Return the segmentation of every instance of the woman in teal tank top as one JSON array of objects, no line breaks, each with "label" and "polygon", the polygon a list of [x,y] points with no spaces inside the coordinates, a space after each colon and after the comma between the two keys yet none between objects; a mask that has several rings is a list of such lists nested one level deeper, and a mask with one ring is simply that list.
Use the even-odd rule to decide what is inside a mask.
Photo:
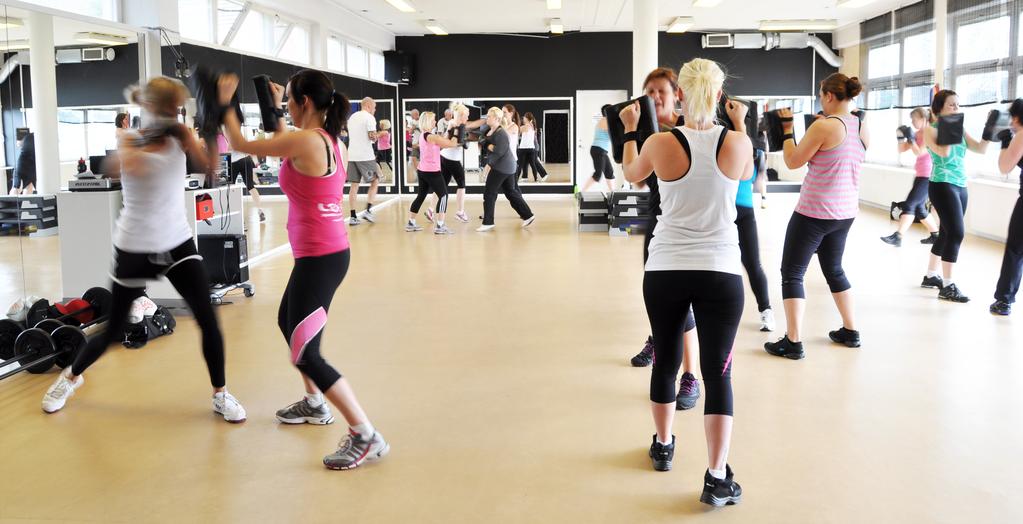
[{"label": "woman in teal tank top", "polygon": [[983,155],[989,142],[975,139],[964,131],[962,143],[949,145],[937,145],[938,127],[937,118],[960,113],[957,93],[950,90],[941,90],[934,96],[931,106],[932,118],[936,121],[925,130],[924,140],[932,160],[933,167],[928,189],[930,199],[940,221],[938,238],[932,246],[927,273],[921,282],[922,287],[939,289],[938,299],[962,303],[968,302],[969,298],[960,291],[954,283],[952,274],[965,233],[964,217],[968,203],[967,180],[964,163],[967,150]]}]

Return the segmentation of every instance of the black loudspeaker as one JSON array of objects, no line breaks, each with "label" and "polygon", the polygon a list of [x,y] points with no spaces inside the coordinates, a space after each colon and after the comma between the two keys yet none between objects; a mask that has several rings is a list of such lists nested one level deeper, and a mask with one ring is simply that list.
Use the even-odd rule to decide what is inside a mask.
[{"label": "black loudspeaker", "polygon": [[406,85],[412,84],[414,80],[414,69],[415,55],[410,54],[399,51],[384,51],[385,65],[385,80],[389,82]]},{"label": "black loudspeaker", "polygon": [[240,284],[249,280],[246,237],[242,235],[200,235],[198,239],[198,250],[203,259],[210,277],[211,284]]}]

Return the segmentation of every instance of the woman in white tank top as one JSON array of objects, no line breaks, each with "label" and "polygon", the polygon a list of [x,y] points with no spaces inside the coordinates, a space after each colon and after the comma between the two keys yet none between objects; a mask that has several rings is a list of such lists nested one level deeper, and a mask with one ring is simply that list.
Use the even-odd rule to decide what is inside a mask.
[{"label": "woman in white tank top", "polygon": [[743,493],[727,463],[732,427],[733,403],[730,376],[733,345],[744,302],[735,203],[738,181],[753,176],[752,145],[742,125],[747,108],[745,104],[729,102],[727,108],[732,121],[740,123],[734,133],[714,124],[724,76],[716,62],[696,58],[681,67],[678,98],[683,101],[686,126],[648,137],[639,155],[635,133],[639,119],[638,102],[620,112],[626,130],[623,163],[625,180],[637,184],[656,172],[661,194],[661,210],[650,245],[644,280],[644,298],[653,335],[655,352],[650,389],[656,432],[649,452],[656,470],[670,470],[675,440],[671,432],[676,400],[675,379],[682,360],[682,333],[690,305],[696,316],[700,338],[700,365],[706,390],[705,421],[709,460],[701,501],[716,506],[738,503]]},{"label": "woman in white tank top", "polygon": [[518,145],[518,156],[519,176],[523,179],[527,179],[528,168],[532,168],[535,182],[540,182],[544,181],[548,175],[545,169],[539,160],[539,152],[537,149],[537,128],[535,118],[531,112],[528,112],[523,115],[520,127],[520,137]]}]

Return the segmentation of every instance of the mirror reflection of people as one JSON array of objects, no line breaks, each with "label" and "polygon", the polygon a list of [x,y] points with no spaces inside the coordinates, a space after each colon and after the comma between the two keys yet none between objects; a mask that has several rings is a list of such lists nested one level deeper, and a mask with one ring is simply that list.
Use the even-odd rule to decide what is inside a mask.
[{"label": "mirror reflection of people", "polygon": [[375,148],[377,153],[377,162],[383,173],[382,177],[385,183],[392,179],[393,173],[393,137],[391,131],[392,126],[390,120],[386,119],[380,119],[378,126],[379,127],[375,144]]},{"label": "mirror reflection of people", "polygon": [[352,115],[348,120],[347,126],[349,137],[348,149],[349,155],[347,167],[347,180],[350,184],[349,197],[349,208],[350,212],[349,225],[356,226],[361,223],[356,210],[358,191],[361,183],[369,183],[370,187],[367,193],[366,210],[363,217],[371,223],[376,221],[372,208],[378,190],[381,174],[373,147],[377,134],[377,122],[375,116],[376,102],[370,97],[362,98],[360,110]]},{"label": "mirror reflection of people", "polygon": [[23,195],[33,194],[37,191],[35,185],[37,181],[36,170],[34,140],[34,133],[28,132],[22,139],[18,141],[19,151],[13,177],[10,191],[10,195]]},{"label": "mirror reflection of people", "polygon": [[[200,328],[203,354],[213,390],[212,410],[228,422],[239,423],[246,420],[246,411],[226,389],[224,344],[217,318],[209,299],[210,282],[205,265],[199,255],[182,205],[183,189],[180,174],[186,171],[186,154],[200,167],[207,163],[203,151],[184,124],[176,123],[166,127],[164,135],[144,139],[146,130],[124,132],[118,146],[121,162],[123,207],[117,220],[113,237],[114,257],[111,288],[112,296],[110,314],[103,331],[90,339],[71,365],[63,370],[43,398],[42,407],[47,414],[58,411],[84,382],[83,373],[100,358],[110,344],[121,338],[132,303],[144,290],[148,281],[165,276],[187,304]],[[188,96],[188,90],[179,80],[159,76],[129,90],[130,102],[142,106],[154,120],[174,119]]]},{"label": "mirror reflection of people", "polygon": [[[240,175],[246,189],[251,197],[255,208],[258,212],[259,222],[265,222],[266,219],[265,214],[261,207],[261,197],[256,185],[255,169],[256,165],[254,160],[251,155],[232,150],[230,151],[231,161],[229,180],[233,183]],[[257,136],[255,130],[253,130],[253,137]]]},{"label": "mirror reflection of people", "polygon": [[615,177],[612,164],[608,154],[611,148],[611,144],[608,129],[608,124],[606,118],[601,117],[594,127],[594,134],[591,144],[590,153],[594,171],[592,178],[585,181],[580,191],[585,192],[595,183],[599,183],[602,177],[610,193],[614,190],[614,181]]},{"label": "mirror reflection of people", "polygon": [[548,173],[540,161],[538,155],[539,134],[534,115],[529,111],[522,116],[522,123],[520,127],[521,135],[517,150],[519,170],[518,176],[524,179],[528,179],[528,170],[532,168],[535,182],[541,182],[546,180]]},{"label": "mirror reflection of people", "polygon": [[115,137],[119,140],[121,136],[126,130],[130,129],[130,115],[125,112],[119,112],[115,117]]},{"label": "mirror reflection of people", "polygon": [[418,109],[412,109],[405,119],[406,141],[406,151],[411,169],[407,172],[412,173],[416,173],[418,169],[419,153],[419,141],[420,139],[418,127],[418,123],[421,115]]},{"label": "mirror reflection of people", "polygon": [[[292,75],[286,88],[271,82],[271,92],[275,108],[280,108],[287,93],[287,109],[297,129],[289,130],[279,116],[279,130],[268,140],[248,141],[241,132],[241,125],[235,112],[227,111],[224,127],[233,149],[249,154],[283,158],[279,177],[281,189],[288,198],[288,237],[294,257],[294,264],[278,313],[278,325],[290,350],[291,361],[300,373],[305,386],[306,397],[277,411],[276,418],[286,424],[330,424],[334,421],[327,400],[339,409],[350,427],[337,450],[323,458],[324,467],[336,470],[354,469],[365,462],[381,459],[389,453],[390,446],[372,424],[359,402],[349,381],[324,359],[320,346],[332,300],[347,273],[351,260],[350,246],[342,208],[345,174],[344,147],[338,138],[351,108],[349,100],[335,89],[327,75],[319,71],[306,69]],[[233,97],[238,85],[238,76],[222,75],[217,95],[221,104],[226,105]]]}]

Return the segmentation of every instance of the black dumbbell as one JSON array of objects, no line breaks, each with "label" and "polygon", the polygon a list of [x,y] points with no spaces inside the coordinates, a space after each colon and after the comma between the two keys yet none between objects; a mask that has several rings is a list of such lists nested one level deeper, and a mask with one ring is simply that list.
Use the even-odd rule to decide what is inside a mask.
[{"label": "black dumbbell", "polygon": [[52,319],[67,323],[78,323],[76,317],[82,313],[93,312],[93,319],[103,317],[109,314],[112,303],[112,294],[106,288],[94,287],[86,291],[81,299],[88,302],[90,306],[63,314],[44,300],[35,303],[29,310],[27,317],[27,325],[34,326],[47,319]]},{"label": "black dumbbell", "polygon": [[0,319],[0,360],[7,360],[13,358],[14,352],[15,342],[17,338],[25,329],[25,324],[9,319]]}]

